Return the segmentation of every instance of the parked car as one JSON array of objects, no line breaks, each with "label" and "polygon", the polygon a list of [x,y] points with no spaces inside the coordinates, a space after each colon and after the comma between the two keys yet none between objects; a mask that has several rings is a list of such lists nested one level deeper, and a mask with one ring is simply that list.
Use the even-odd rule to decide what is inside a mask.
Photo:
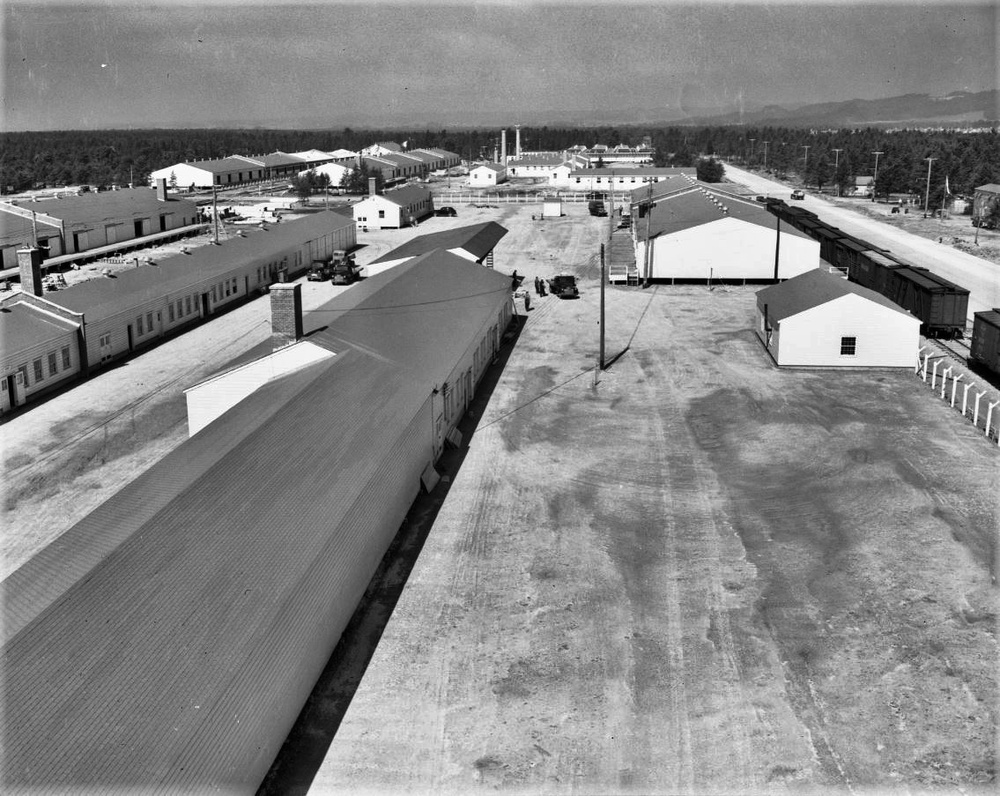
[{"label": "parked car", "polygon": [[765,203],[767,199],[765,195],[756,195],[754,198],[756,202]]},{"label": "parked car", "polygon": [[342,250],[338,250],[333,253],[333,262],[331,268],[331,275],[333,284],[342,285],[348,285],[360,279],[361,269],[355,262],[354,255]]},{"label": "parked car", "polygon": [[330,268],[330,262],[323,260],[314,260],[307,275],[307,281],[324,281],[330,278],[331,273]]},{"label": "parked car", "polygon": [[457,213],[454,207],[448,206],[444,206],[436,209],[435,212],[435,216],[446,217],[456,217]]},{"label": "parked car", "polygon": [[791,199],[798,200],[804,200],[805,196],[804,191],[796,189],[792,191],[791,195]]},{"label": "parked car", "polygon": [[593,216],[606,217],[608,214],[604,201],[591,200],[588,205],[589,214]]},{"label": "parked car", "polygon": [[575,298],[579,296],[579,291],[576,284],[575,276],[568,274],[558,274],[548,281],[550,291],[552,295],[564,298]]}]

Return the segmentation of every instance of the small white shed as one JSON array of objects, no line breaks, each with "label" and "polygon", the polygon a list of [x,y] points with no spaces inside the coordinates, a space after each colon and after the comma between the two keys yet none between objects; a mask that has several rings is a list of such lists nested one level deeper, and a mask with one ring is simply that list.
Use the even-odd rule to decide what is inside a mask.
[{"label": "small white shed", "polygon": [[542,218],[558,218],[563,215],[562,208],[562,200],[559,196],[543,197]]},{"label": "small white shed", "polygon": [[778,366],[803,367],[914,367],[919,345],[920,320],[878,293],[821,270],[814,270],[757,292],[756,333]]},{"label": "small white shed", "polygon": [[471,187],[492,187],[507,180],[507,171],[506,167],[500,164],[493,164],[491,163],[478,166],[470,169],[469,176],[469,183]]}]

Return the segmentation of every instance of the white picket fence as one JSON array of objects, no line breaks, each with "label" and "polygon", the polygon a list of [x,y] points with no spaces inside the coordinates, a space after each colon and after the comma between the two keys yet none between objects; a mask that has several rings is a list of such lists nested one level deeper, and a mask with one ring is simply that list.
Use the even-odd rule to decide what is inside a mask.
[{"label": "white picket fence", "polygon": [[982,430],[987,438],[1000,444],[1000,398],[989,387],[981,388],[971,380],[975,377],[964,369],[959,370],[956,365],[948,362],[946,355],[933,353],[922,347],[917,354],[917,362],[914,373],[922,379],[941,400],[949,402],[950,406],[958,411],[978,429]]}]

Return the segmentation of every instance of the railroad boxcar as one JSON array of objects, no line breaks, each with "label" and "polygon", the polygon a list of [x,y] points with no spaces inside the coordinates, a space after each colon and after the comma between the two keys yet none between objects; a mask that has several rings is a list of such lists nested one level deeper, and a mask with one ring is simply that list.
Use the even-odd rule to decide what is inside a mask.
[{"label": "railroad boxcar", "polygon": [[969,291],[935,274],[927,269],[910,266],[905,266],[891,271],[885,296],[921,320],[921,332],[929,336],[946,337],[961,337],[964,333],[968,308]]},{"label": "railroad boxcar", "polygon": [[813,237],[820,242],[820,258],[834,266],[837,260],[837,242],[845,237],[846,233],[836,227],[828,226],[816,228]]},{"label": "railroad boxcar", "polygon": [[970,351],[969,364],[986,370],[995,376],[1000,377],[1000,307],[975,313]]},{"label": "railroad boxcar", "polygon": [[884,251],[871,249],[858,254],[853,265],[849,270],[849,279],[882,295],[886,295],[888,282],[891,271],[909,265]]}]

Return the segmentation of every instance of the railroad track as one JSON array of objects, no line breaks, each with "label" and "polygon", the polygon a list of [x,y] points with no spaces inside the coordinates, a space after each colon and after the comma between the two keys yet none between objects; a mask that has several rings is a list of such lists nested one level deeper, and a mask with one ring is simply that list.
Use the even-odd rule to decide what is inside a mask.
[{"label": "railroad track", "polygon": [[955,339],[931,338],[927,338],[927,342],[938,349],[947,356],[953,359],[960,361],[963,365],[967,365],[971,350],[969,339],[963,336],[963,338]]}]

